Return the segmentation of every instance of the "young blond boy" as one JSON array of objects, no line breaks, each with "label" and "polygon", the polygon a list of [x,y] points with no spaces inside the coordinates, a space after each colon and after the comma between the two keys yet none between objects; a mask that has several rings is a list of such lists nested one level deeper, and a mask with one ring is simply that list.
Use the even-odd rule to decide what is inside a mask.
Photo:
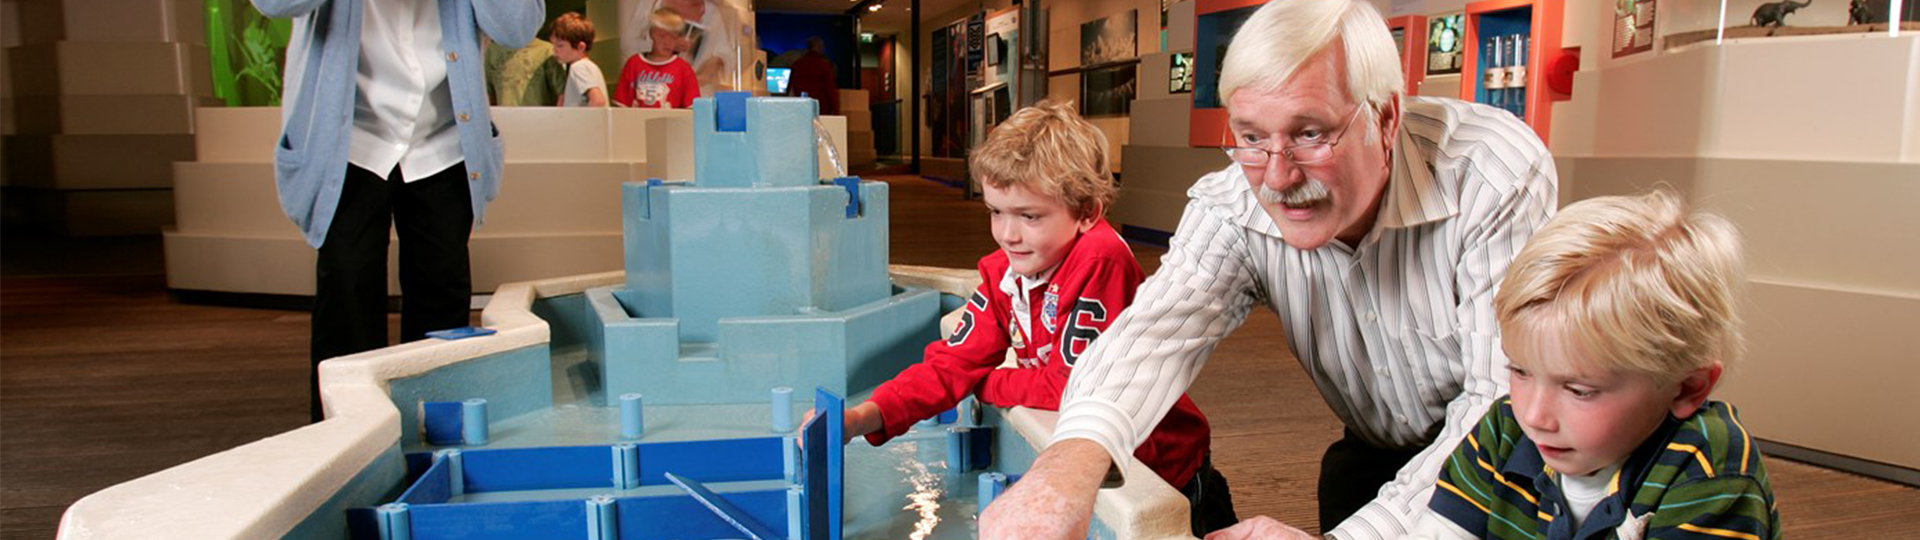
[{"label": "young blond boy", "polygon": [[1734,227],[1719,216],[1690,212],[1671,195],[1659,192],[1635,197],[1601,197],[1570,205],[1535,235],[1514,260],[1495,299],[1496,314],[1510,363],[1510,396],[1499,401],[1453,454],[1440,475],[1420,534],[1442,538],[1778,538],[1778,515],[1762,458],[1731,406],[1708,399],[1725,367],[1740,354],[1738,290],[1742,282],[1740,241]]},{"label": "young blond boy", "polygon": [[688,24],[680,13],[671,8],[663,7],[652,12],[650,20],[651,51],[633,55],[626,61],[615,89],[614,104],[624,107],[690,109],[693,100],[701,95],[694,70],[688,61],[676,55],[686,51],[687,42],[686,35]]},{"label": "young blond boy", "polygon": [[[978,261],[982,283],[968,303],[960,324],[947,339],[927,345],[924,359],[877,388],[869,400],[848,410],[844,422],[847,438],[864,435],[875,447],[908,431],[916,422],[950,409],[970,394],[993,406],[1057,410],[1073,362],[1132,300],[1134,291],[1144,277],[1128,246],[1102,217],[1115,195],[1104,136],[1066,103],[1043,102],[1015,113],[991,132],[983,144],[971,152],[970,172],[981,183],[994,237],[1001,248]],[[1190,499],[1196,535],[1232,524],[1235,520],[1225,480],[1208,462],[1210,428],[1206,418],[1190,399],[1184,395],[1133,455]],[[997,370],[1010,349],[1019,366]]]},{"label": "young blond boy", "polygon": [[567,12],[554,20],[550,36],[554,58],[567,68],[567,83],[558,105],[564,107],[605,107],[609,104],[603,71],[586,56],[594,40],[595,32],[592,22],[575,12]]}]

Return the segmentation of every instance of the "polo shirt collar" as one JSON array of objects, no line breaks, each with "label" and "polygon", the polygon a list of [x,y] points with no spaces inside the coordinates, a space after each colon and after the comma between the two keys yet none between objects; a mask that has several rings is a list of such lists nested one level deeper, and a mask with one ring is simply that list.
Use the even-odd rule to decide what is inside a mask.
[{"label": "polo shirt collar", "polygon": [[1614,476],[1608,497],[1597,504],[1576,533],[1557,521],[1566,514],[1563,496],[1557,484],[1560,474],[1546,465],[1535,443],[1523,431],[1514,444],[1513,451],[1501,466],[1501,474],[1508,478],[1527,478],[1540,499],[1540,512],[1554,514],[1556,521],[1549,525],[1546,537],[1550,539],[1569,538],[1589,538],[1599,531],[1615,529],[1624,523],[1633,498],[1667,445],[1683,422],[1669,415],[1661,425],[1631,453]]}]

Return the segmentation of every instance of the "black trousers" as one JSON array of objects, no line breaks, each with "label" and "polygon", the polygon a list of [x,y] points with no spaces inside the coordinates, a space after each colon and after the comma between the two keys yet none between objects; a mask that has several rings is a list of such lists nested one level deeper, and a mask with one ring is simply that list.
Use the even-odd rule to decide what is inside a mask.
[{"label": "black trousers", "polygon": [[1204,537],[1209,533],[1232,526],[1238,522],[1226,478],[1214,468],[1209,454],[1190,481],[1180,490],[1190,503],[1190,519],[1191,531],[1195,537]]},{"label": "black trousers", "polygon": [[1398,450],[1377,448],[1361,440],[1351,429],[1346,429],[1342,438],[1328,447],[1323,457],[1318,485],[1318,503],[1320,530],[1324,533],[1350,517],[1375,498],[1380,488],[1393,479],[1399,470],[1417,454],[1419,450]]},{"label": "black trousers", "polygon": [[315,369],[310,375],[312,422],[323,420],[316,365],[322,360],[388,346],[387,305],[387,274],[390,231],[398,230],[402,342],[423,339],[428,331],[468,326],[470,318],[471,279],[468,245],[474,219],[465,164],[456,164],[430,177],[405,183],[397,166],[386,178],[357,166],[349,165],[339,205],[318,254],[316,295],[314,300],[311,351]]}]

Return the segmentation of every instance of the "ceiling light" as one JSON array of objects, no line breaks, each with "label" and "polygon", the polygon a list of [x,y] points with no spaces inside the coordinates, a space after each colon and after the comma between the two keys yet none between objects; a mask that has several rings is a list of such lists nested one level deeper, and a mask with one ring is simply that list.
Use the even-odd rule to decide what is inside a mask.
[{"label": "ceiling light", "polygon": [[876,12],[882,9],[883,4],[879,3],[876,3],[868,6],[868,10],[872,12]]}]

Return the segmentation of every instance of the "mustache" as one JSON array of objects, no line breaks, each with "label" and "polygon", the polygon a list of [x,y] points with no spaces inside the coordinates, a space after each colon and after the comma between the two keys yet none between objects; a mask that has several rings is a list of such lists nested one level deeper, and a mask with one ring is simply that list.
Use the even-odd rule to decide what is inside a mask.
[{"label": "mustache", "polygon": [[1320,201],[1328,197],[1329,191],[1324,185],[1316,180],[1309,179],[1282,191],[1276,191],[1263,184],[1259,185],[1257,195],[1260,201],[1265,204],[1279,204],[1291,206],[1301,206]]}]

